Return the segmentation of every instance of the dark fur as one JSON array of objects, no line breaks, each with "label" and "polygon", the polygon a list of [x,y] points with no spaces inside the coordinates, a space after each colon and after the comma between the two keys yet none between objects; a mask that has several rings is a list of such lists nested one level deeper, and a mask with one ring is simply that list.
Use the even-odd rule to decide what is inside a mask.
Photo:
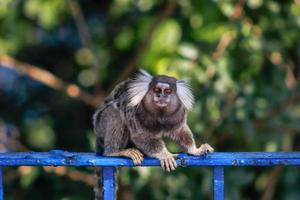
[{"label": "dark fur", "polygon": [[[138,106],[129,106],[129,98],[128,89],[129,85],[132,80],[125,81],[119,84],[105,100],[103,105],[96,111],[93,117],[94,131],[96,135],[96,149],[98,154],[108,155],[119,151],[133,145],[142,152],[149,156],[153,156],[159,159],[163,158],[163,156],[170,154],[167,150],[163,141],[162,137],[166,136],[170,137],[180,145],[186,151],[191,147],[195,147],[195,143],[191,132],[189,128],[186,124],[186,111],[179,99],[176,92],[176,79],[168,76],[155,76],[149,84],[148,92]],[[153,93],[152,88],[158,83],[168,83],[174,92],[170,96],[171,101],[165,108],[160,108],[153,104]],[[101,187],[99,180],[96,189],[99,197],[102,192]]]},{"label": "dark fur", "polygon": [[152,112],[145,108],[145,106],[143,102],[142,103],[138,108],[136,114],[137,119],[142,126],[143,127],[149,131],[150,131],[155,134],[155,132],[167,131],[171,131],[178,128],[181,124],[181,123],[184,119],[185,115],[185,111],[182,107],[182,105],[178,105],[174,112],[169,114],[167,110],[168,109],[163,109],[157,110],[153,109]]}]

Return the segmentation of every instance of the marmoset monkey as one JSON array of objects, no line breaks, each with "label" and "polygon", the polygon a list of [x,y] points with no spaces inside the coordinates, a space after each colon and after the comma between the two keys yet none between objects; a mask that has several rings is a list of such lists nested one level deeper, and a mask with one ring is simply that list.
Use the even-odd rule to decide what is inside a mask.
[{"label": "marmoset monkey", "polygon": [[142,163],[144,154],[159,159],[163,170],[174,170],[177,166],[174,156],[177,156],[168,151],[162,138],[167,137],[171,138],[182,147],[185,152],[194,155],[200,155],[213,152],[213,148],[208,144],[203,144],[197,149],[191,130],[187,124],[187,110],[191,109],[194,101],[193,95],[189,87],[185,81],[163,75],[153,76],[142,70],[135,78],[129,79],[117,85],[111,93],[105,100],[103,104],[94,114],[93,119],[94,131],[96,135],[96,148],[97,154],[101,154],[109,156],[123,156],[131,158],[136,166]]}]

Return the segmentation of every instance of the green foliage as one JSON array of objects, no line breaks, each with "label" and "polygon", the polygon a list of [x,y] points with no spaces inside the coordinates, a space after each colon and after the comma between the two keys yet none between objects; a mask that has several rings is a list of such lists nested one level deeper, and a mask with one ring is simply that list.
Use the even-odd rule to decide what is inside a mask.
[{"label": "green foliage", "polygon": [[[0,0],[0,55],[8,55],[24,62],[36,65],[49,71],[61,79],[78,85],[85,91],[101,96],[108,93],[118,77],[136,61],[136,68],[141,67],[155,74],[165,74],[174,76],[180,79],[187,77],[196,97],[194,108],[189,114],[189,122],[198,144],[205,142],[211,143],[217,151],[299,151],[300,111],[299,97],[300,51],[300,1],[250,0],[246,1],[218,0],[211,1],[183,0],[176,2],[176,7],[168,15],[164,7],[173,1],[149,0],[79,1],[65,0]],[[94,109],[80,101],[75,100],[58,91],[54,91],[45,87],[35,87],[34,82],[27,85],[15,85],[15,90],[1,99],[1,119],[15,124],[19,131],[21,143],[31,150],[45,151],[56,148],[72,151],[94,151],[94,136],[92,130],[91,117]],[[209,168],[184,168],[168,174],[157,168],[121,169],[120,176],[120,199],[140,199],[146,197],[150,199],[211,199],[211,174]],[[88,199],[93,197],[93,190],[84,180],[77,181],[67,176],[62,176],[37,168],[13,178],[7,177],[5,183],[7,187],[6,199]],[[226,171],[226,195],[228,199],[261,199],[274,173],[272,169],[242,168],[232,168]],[[299,196],[300,174],[298,169],[288,166],[278,173],[273,195],[273,199],[295,199]],[[78,2],[84,19],[83,25],[76,21],[70,7],[71,2]],[[168,141],[168,147],[174,151],[180,151],[179,147]],[[40,188],[41,183],[47,183],[47,189]],[[92,170],[86,169],[81,171],[93,174]],[[8,174],[17,169],[7,169]],[[88,34],[84,35],[85,28]]]}]

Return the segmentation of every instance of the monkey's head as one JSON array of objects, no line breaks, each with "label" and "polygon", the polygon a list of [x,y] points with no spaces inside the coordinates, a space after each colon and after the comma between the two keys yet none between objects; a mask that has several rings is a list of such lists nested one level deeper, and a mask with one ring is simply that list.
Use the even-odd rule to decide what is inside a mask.
[{"label": "monkey's head", "polygon": [[191,109],[194,99],[191,91],[189,87],[185,81],[181,80],[177,80],[176,78],[163,75],[153,76],[142,70],[140,74],[139,74],[130,82],[128,91],[129,97],[129,106],[136,106],[143,103],[144,108],[151,113],[162,112],[168,113],[172,113],[179,109],[179,107],[183,107],[187,109]]}]

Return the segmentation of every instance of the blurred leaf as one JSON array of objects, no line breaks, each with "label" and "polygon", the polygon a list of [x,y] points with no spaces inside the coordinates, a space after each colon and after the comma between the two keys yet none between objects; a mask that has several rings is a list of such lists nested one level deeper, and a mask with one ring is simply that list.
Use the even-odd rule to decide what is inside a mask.
[{"label": "blurred leaf", "polygon": [[181,37],[181,28],[179,25],[177,21],[169,19],[170,20],[166,20],[163,22],[161,24],[154,33],[152,42],[151,47],[153,51],[173,52],[176,50],[176,46],[178,43]]},{"label": "blurred leaf", "polygon": [[66,1],[56,0],[47,1],[41,0],[27,0],[24,5],[24,11],[27,17],[28,17],[32,19],[37,19],[40,25],[46,28],[51,28],[58,23],[58,17],[59,19],[61,13],[66,9]]},{"label": "blurred leaf", "polygon": [[51,121],[52,121],[49,117],[45,117],[43,118],[37,119],[33,119],[26,122],[25,126],[27,131],[27,141],[32,147],[37,148],[43,150],[49,150],[54,147],[55,141],[55,136],[53,128],[51,126]]}]

